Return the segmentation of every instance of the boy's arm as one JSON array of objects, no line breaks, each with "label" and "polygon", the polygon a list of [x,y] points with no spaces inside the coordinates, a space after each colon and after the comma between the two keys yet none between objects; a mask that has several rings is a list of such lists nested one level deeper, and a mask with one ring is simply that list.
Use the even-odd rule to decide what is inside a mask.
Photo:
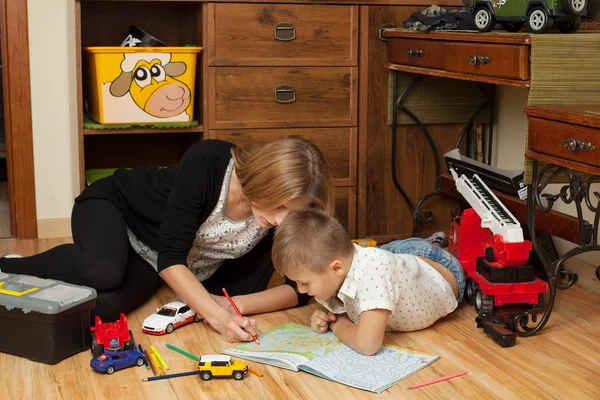
[{"label": "boy's arm", "polygon": [[383,343],[387,323],[390,311],[386,309],[371,309],[360,314],[358,324],[354,324],[346,314],[336,315],[335,321],[329,323],[329,327],[342,342],[361,354],[368,355],[373,355],[379,350]]}]

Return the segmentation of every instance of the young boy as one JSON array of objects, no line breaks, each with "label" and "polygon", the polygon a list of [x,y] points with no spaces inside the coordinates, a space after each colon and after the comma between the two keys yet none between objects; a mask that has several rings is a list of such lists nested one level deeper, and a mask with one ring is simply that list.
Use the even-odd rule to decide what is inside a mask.
[{"label": "young boy", "polygon": [[379,248],[365,248],[352,243],[345,230],[336,219],[316,210],[307,210],[290,213],[276,230],[272,257],[276,271],[297,283],[299,292],[313,296],[327,311],[318,310],[313,313],[310,323],[314,331],[324,333],[330,328],[341,341],[359,353],[370,355],[375,354],[382,345],[385,331],[412,331],[426,328],[456,309],[463,297],[465,282],[463,270],[456,258],[441,248],[418,238],[392,242]]}]

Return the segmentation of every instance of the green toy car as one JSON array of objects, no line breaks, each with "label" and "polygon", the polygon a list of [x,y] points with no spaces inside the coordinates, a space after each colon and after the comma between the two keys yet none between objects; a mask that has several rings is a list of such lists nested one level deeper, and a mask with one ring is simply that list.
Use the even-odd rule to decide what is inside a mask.
[{"label": "green toy car", "polygon": [[586,16],[588,0],[473,0],[472,5],[475,26],[478,31],[483,32],[491,31],[498,22],[509,32],[519,32],[526,22],[529,30],[533,33],[544,33],[550,31],[555,22],[561,33],[573,33],[579,29],[582,16]]}]

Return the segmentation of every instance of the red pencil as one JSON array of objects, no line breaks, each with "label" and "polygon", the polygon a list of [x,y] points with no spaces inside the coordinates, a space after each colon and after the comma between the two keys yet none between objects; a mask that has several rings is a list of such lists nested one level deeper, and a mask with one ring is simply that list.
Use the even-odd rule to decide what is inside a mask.
[{"label": "red pencil", "polygon": [[435,383],[447,380],[464,375],[468,373],[467,371],[462,371],[457,373],[456,373],[446,376],[434,379],[410,386],[408,389],[413,389],[429,385]]},{"label": "red pencil", "polygon": [[[243,316],[239,310],[231,297],[230,297],[225,288],[222,288],[222,290],[224,294],[227,298],[236,312],[240,317],[244,317]],[[257,344],[258,345],[260,345],[260,343],[256,336],[252,335],[251,335],[254,340]]]}]

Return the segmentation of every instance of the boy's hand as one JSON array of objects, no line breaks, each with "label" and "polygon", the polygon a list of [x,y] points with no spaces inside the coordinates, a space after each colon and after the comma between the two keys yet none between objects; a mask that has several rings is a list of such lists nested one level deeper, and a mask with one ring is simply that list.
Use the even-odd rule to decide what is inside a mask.
[{"label": "boy's hand", "polygon": [[314,331],[320,333],[324,333],[328,330],[328,326],[330,322],[336,321],[336,314],[330,313],[327,309],[326,311],[320,310],[315,310],[311,318],[311,326]]}]

